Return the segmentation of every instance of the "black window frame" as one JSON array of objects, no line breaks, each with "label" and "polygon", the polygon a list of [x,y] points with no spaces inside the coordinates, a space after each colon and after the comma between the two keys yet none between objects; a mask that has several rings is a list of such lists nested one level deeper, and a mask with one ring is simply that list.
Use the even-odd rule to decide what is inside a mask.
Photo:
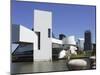
[{"label": "black window frame", "polygon": [[40,43],[41,33],[39,32],[37,32],[38,40],[38,50],[40,50],[40,45],[41,41]]},{"label": "black window frame", "polygon": [[52,29],[48,28],[48,36],[50,39],[51,35],[51,30]]}]

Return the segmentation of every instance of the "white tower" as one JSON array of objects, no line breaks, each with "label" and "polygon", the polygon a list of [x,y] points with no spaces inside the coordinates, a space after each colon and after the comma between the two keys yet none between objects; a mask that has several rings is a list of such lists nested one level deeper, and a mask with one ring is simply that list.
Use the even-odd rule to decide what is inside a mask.
[{"label": "white tower", "polygon": [[78,44],[79,50],[84,50],[84,38],[79,38],[78,40]]},{"label": "white tower", "polygon": [[52,39],[52,13],[48,11],[34,10],[34,30],[36,33],[38,37],[38,41],[37,39],[38,43],[37,46],[38,44],[38,49],[36,50],[34,50],[34,61],[45,61],[52,60],[52,42],[51,37]]}]

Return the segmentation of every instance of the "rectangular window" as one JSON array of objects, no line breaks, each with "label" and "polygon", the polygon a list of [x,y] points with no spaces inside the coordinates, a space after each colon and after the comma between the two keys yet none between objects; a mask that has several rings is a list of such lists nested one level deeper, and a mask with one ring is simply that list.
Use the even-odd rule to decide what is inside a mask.
[{"label": "rectangular window", "polygon": [[51,29],[49,27],[48,32],[48,36],[50,39],[51,35]]},{"label": "rectangular window", "polygon": [[38,48],[40,51],[40,32],[37,32],[38,38]]}]

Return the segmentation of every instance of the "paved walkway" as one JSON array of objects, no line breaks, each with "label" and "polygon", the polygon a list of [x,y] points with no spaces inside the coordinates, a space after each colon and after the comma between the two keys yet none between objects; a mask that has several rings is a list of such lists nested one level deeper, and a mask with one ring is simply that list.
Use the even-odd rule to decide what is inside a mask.
[{"label": "paved walkway", "polygon": [[49,62],[51,61],[39,62],[40,61],[36,62],[32,63],[34,62],[22,62],[12,63],[11,68],[12,73],[27,73],[32,72],[30,73],[42,72],[46,72],[59,71],[68,71],[67,64],[66,66],[66,61],[64,60],[56,60],[58,61]]},{"label": "paved walkway", "polygon": [[[12,73],[34,73],[47,72],[51,72],[64,71],[68,71],[68,66],[67,68],[66,60],[58,60],[56,61],[48,61],[42,62],[44,61],[39,62],[41,61],[33,62],[22,62],[12,63],[11,68]],[[88,69],[90,69],[89,63],[90,63],[89,59],[85,58],[82,58],[88,62],[87,70]]]}]

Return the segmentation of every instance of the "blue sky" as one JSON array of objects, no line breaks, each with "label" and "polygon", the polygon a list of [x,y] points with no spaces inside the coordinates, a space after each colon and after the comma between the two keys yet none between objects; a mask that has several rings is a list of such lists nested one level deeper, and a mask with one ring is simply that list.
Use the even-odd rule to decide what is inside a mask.
[{"label": "blue sky", "polygon": [[36,9],[51,11],[53,13],[52,17],[53,15],[53,24],[52,26],[54,35],[57,36],[61,33],[65,34],[67,36],[71,35],[75,35],[77,39],[78,38],[83,38],[84,36],[84,31],[89,30],[91,30],[92,36],[92,41],[95,42],[95,30],[96,20],[95,22],[96,7],[94,6],[79,5],[65,4],[59,4],[43,3],[27,2],[18,2],[12,1],[12,7],[11,5],[12,11],[11,9],[12,14],[11,12],[12,20],[12,24],[21,24],[28,28],[32,29],[32,28],[34,24],[34,20],[33,16],[34,16],[33,10]]}]

